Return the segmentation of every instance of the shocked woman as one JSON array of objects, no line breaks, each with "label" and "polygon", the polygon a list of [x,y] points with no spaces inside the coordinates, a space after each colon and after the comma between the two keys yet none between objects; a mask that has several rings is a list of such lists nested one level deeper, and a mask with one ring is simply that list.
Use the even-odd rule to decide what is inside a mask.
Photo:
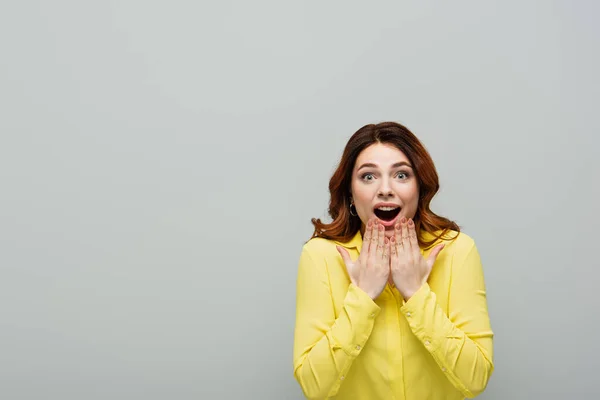
[{"label": "shocked woman", "polygon": [[493,371],[493,334],[489,318],[481,259],[473,239],[461,231],[456,223],[433,212],[429,204],[439,188],[438,176],[431,157],[415,135],[399,123],[387,122],[362,127],[348,141],[339,164],[329,183],[331,224],[312,219],[315,229],[313,236],[302,248],[298,268],[296,303],[296,319],[293,355],[294,375],[307,399],[406,399],[410,400],[441,399],[453,400],[475,397],[485,389]]}]

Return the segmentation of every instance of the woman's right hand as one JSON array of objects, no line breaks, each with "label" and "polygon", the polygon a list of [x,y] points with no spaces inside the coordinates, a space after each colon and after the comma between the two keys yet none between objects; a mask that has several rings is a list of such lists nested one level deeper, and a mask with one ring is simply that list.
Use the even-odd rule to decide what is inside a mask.
[{"label": "woman's right hand", "polygon": [[390,272],[390,254],[389,241],[385,236],[385,230],[384,226],[378,223],[376,219],[370,219],[366,227],[361,251],[357,261],[352,261],[346,249],[336,245],[336,247],[344,262],[352,283],[366,293],[374,300],[380,295],[388,281]]}]

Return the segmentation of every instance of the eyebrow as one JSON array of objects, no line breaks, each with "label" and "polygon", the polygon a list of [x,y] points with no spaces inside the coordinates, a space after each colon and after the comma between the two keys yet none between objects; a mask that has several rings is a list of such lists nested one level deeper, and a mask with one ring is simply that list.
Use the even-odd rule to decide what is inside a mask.
[{"label": "eyebrow", "polygon": [[[398,162],[392,165],[391,168],[396,168],[402,166],[406,166],[410,168],[412,168],[412,167],[409,163],[402,161],[403,162]],[[360,169],[370,167],[373,168],[377,168],[377,165],[372,163],[363,163],[357,170],[357,171],[362,170]]]}]

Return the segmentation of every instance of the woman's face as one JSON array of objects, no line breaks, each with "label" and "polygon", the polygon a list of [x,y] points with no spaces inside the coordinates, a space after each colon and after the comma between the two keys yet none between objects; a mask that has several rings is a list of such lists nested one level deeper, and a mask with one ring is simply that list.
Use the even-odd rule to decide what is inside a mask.
[{"label": "woman's face", "polygon": [[394,146],[389,144],[375,143],[362,151],[359,155],[352,171],[351,194],[358,216],[362,223],[362,232],[369,219],[376,217],[385,227],[385,234],[388,238],[394,235],[394,226],[402,217],[413,218],[417,209],[419,197],[419,189],[417,179],[406,155]]}]

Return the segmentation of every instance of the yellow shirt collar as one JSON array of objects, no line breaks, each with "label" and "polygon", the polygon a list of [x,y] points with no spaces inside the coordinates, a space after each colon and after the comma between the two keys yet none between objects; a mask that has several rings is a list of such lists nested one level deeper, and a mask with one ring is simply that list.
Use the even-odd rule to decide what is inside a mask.
[{"label": "yellow shirt collar", "polygon": [[335,241],[334,242],[348,249],[355,248],[360,252],[361,250],[363,241],[361,233],[359,229],[353,238],[352,238],[348,241],[347,242]]}]

